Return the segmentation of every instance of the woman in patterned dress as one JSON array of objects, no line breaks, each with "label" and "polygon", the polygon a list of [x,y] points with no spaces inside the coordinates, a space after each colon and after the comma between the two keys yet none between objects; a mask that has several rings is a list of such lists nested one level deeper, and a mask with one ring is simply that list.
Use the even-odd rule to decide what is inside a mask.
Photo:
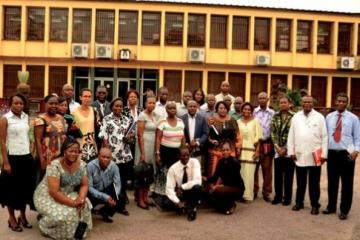
[{"label": "woman in patterned dress", "polygon": [[63,117],[59,114],[57,114],[58,100],[57,96],[53,95],[47,95],[44,100],[46,104],[46,113],[39,115],[34,121],[35,140],[37,152],[37,155],[40,161],[40,171],[45,172],[47,165],[49,165],[53,159],[59,157],[62,144],[66,138],[65,131],[65,122]]},{"label": "woman in patterned dress", "polygon": [[110,104],[110,108],[113,112],[103,118],[103,123],[100,130],[99,137],[103,139],[103,146],[109,147],[112,152],[113,159],[116,163],[118,167],[120,172],[121,182],[120,205],[119,210],[121,214],[128,215],[130,213],[126,210],[125,205],[127,197],[126,192],[127,188],[126,188],[128,177],[127,179],[128,174],[132,169],[131,163],[132,157],[129,142],[134,139],[135,133],[135,128],[129,129],[132,125],[130,119],[123,114],[123,102],[122,98],[115,98]]},{"label": "woman in patterned dress", "polygon": [[48,237],[61,240],[74,239],[74,233],[80,220],[87,223],[87,233],[92,229],[91,206],[90,201],[86,198],[88,191],[88,180],[86,168],[86,163],[78,159],[80,147],[79,143],[74,138],[67,138],[63,144],[61,150],[61,157],[52,161],[46,170],[46,175],[36,189],[34,196],[35,207],[40,215],[39,226],[41,233]]},{"label": "woman in patterned dress", "polygon": [[241,110],[243,117],[237,121],[240,131],[242,134],[242,145],[240,157],[241,168],[240,172],[242,177],[244,181],[245,189],[243,197],[244,201],[252,201],[254,198],[254,191],[253,193],[254,185],[254,176],[257,162],[259,158],[259,146],[258,142],[262,137],[262,129],[258,120],[255,118],[253,116],[254,107],[249,103],[247,102],[242,105]]}]

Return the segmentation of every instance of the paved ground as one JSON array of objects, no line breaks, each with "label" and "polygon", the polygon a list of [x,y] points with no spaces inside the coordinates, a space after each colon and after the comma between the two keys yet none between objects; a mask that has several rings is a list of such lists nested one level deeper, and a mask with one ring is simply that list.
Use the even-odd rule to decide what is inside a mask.
[{"label": "paved ground", "polygon": [[[356,167],[355,189],[352,209],[347,221],[340,221],[336,215],[326,216],[322,214],[315,216],[310,215],[309,203],[307,199],[305,209],[298,212],[291,211],[291,206],[285,207],[280,205],[274,206],[259,198],[250,204],[238,204],[237,210],[233,216],[227,216],[216,213],[209,209],[200,209],[197,220],[189,223],[184,216],[177,216],[173,213],[159,212],[155,207],[148,211],[142,210],[136,207],[133,201],[130,202],[129,209],[131,216],[116,215],[112,224],[104,223],[94,216],[94,227],[87,239],[92,240],[135,240],[139,239],[154,240],[188,240],[192,239],[201,240],[243,239],[290,240],[294,239],[319,240],[323,239],[332,240],[360,239],[360,188],[359,162]],[[41,236],[37,227],[34,212],[29,214],[30,222],[36,226],[32,229],[17,234],[7,228],[7,213],[5,209],[0,209],[0,240],[36,240],[46,239]],[[327,192],[326,169],[323,165],[321,184],[321,201],[322,209],[326,207]]]}]

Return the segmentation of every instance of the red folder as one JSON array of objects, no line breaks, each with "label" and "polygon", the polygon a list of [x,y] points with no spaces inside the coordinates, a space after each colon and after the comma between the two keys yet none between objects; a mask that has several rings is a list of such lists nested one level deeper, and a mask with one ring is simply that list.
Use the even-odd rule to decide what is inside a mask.
[{"label": "red folder", "polygon": [[317,148],[319,149],[314,150],[312,153],[314,161],[316,166],[321,166],[322,162],[321,163],[322,148]]}]

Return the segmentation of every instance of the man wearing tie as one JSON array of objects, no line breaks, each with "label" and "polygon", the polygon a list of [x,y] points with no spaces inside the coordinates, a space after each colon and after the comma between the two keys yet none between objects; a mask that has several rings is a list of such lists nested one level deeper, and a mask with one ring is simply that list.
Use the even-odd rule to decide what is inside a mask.
[{"label": "man wearing tie", "polygon": [[331,113],[326,117],[326,121],[329,139],[329,145],[327,169],[328,175],[328,204],[326,210],[323,211],[324,214],[336,213],[337,200],[339,184],[339,179],[341,179],[341,198],[339,219],[344,220],[346,219],[351,207],[353,194],[354,171],[355,161],[360,150],[360,125],[358,117],[346,110],[348,103],[348,96],[344,93],[338,93],[336,99],[337,110]]},{"label": "man wearing tie", "polygon": [[169,199],[173,202],[178,210],[178,214],[184,212],[186,206],[188,213],[187,219],[190,221],[196,220],[197,210],[197,206],[201,196],[201,185],[202,181],[200,164],[197,159],[193,158],[189,158],[189,150],[185,147],[181,147],[179,151],[180,160],[173,164],[169,169],[167,174],[166,189],[166,194]]}]

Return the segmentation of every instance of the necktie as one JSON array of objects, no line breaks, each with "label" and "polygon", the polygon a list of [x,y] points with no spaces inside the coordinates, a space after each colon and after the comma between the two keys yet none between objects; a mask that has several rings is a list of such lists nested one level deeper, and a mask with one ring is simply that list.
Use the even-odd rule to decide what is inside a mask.
[{"label": "necktie", "polygon": [[100,104],[100,110],[102,115],[104,115],[104,104]]},{"label": "necktie", "polygon": [[337,119],[335,131],[333,136],[335,141],[335,142],[339,142],[341,139],[342,123],[342,115],[340,114],[338,114],[338,119]]},{"label": "necktie", "polygon": [[182,181],[182,185],[183,184],[188,182],[188,176],[186,170],[187,166],[186,166],[183,168],[184,172]]}]

